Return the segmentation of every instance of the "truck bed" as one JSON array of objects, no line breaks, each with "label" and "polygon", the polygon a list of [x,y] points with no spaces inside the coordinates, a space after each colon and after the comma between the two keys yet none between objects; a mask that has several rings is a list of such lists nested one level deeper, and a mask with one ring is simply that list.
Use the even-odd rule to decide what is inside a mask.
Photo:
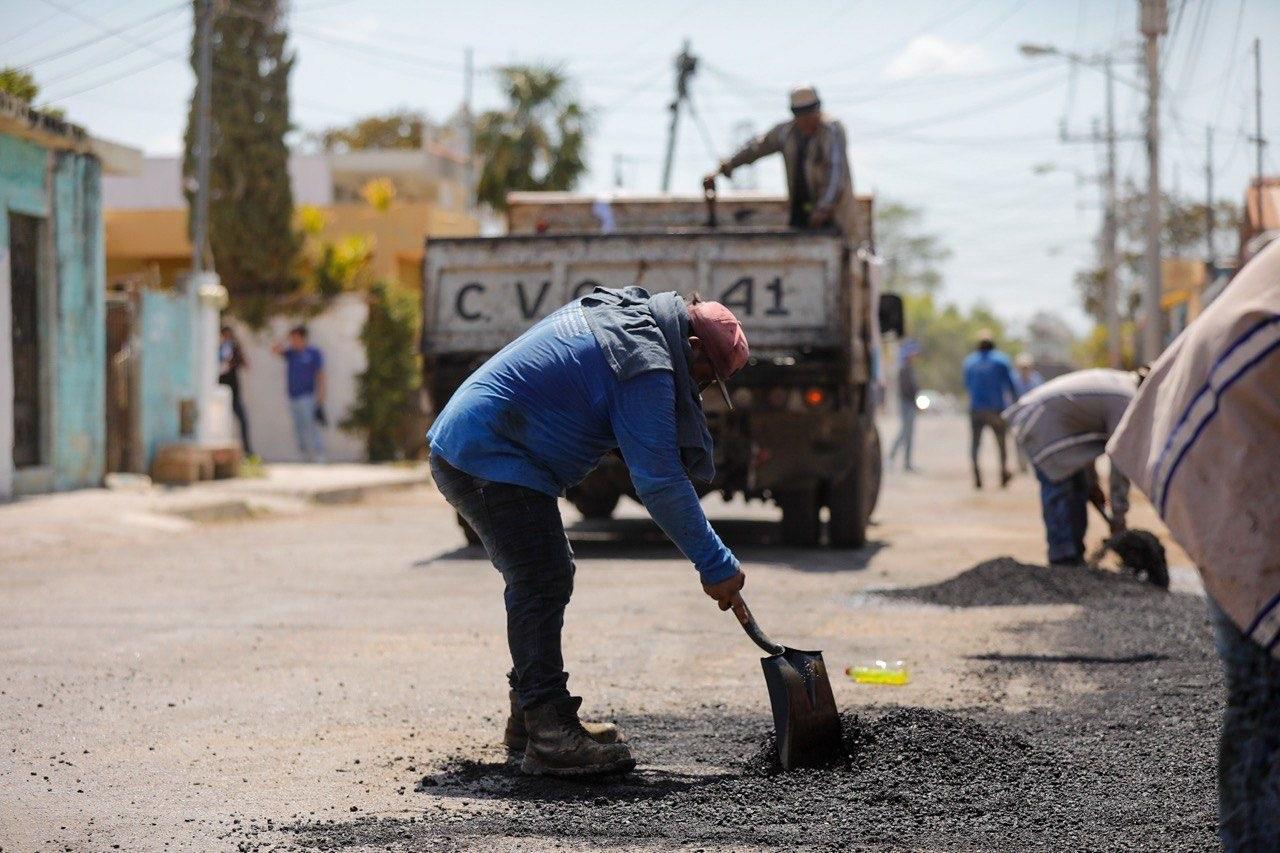
[{"label": "truck bed", "polygon": [[724,230],[666,228],[649,232],[517,235],[503,237],[431,239],[424,268],[424,352],[435,355],[497,350],[555,309],[598,286],[615,287],[638,285],[652,292],[675,291],[725,303],[742,322],[754,350],[814,347],[846,348],[851,338],[853,303],[843,278],[845,243],[835,234],[799,232],[786,229]]}]

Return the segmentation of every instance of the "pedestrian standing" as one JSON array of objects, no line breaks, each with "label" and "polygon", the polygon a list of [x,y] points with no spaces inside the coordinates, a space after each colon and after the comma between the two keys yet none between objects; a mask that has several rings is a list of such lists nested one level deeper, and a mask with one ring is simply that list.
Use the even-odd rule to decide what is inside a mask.
[{"label": "pedestrian standing", "polygon": [[993,334],[986,329],[979,331],[977,347],[963,362],[963,375],[969,397],[971,436],[970,452],[975,488],[981,489],[983,485],[979,464],[979,454],[983,432],[989,428],[995,437],[999,454],[1001,487],[1006,486],[1012,476],[1007,466],[1006,425],[1000,413],[1018,397],[1008,356],[995,347]]},{"label": "pedestrian standing", "polygon": [[921,347],[912,337],[903,340],[899,348],[899,365],[897,377],[897,386],[900,416],[900,430],[890,450],[889,459],[892,463],[900,449],[903,454],[903,470],[907,472],[917,471],[913,464],[913,444],[915,421],[919,408],[918,398],[919,388],[914,369],[914,362],[920,353]]},{"label": "pedestrian standing", "polygon": [[[1077,565],[1084,562],[1089,501],[1106,505],[1094,463],[1104,452],[1106,443],[1118,426],[1139,385],[1139,373],[1106,369],[1076,371],[1053,379],[1021,397],[1002,414],[1020,448],[1029,457],[1040,486],[1042,513],[1048,547],[1048,560],[1051,565]],[[1129,480],[1113,467],[1109,476],[1111,532],[1113,536],[1123,531],[1128,508]]]},{"label": "pedestrian standing", "polygon": [[714,449],[701,403],[701,390],[714,384],[732,409],[724,382],[748,362],[748,345],[740,324],[723,304],[683,300],[676,292],[651,295],[639,287],[618,290],[599,288],[545,318],[486,362],[455,392],[428,432],[434,480],[439,490],[477,534],[504,581],[508,640],[513,666],[508,676],[511,708],[504,740],[510,750],[523,752],[522,772],[576,777],[629,771],[636,763],[614,724],[582,722],[577,716],[582,700],[569,694],[561,644],[565,609],[572,595],[575,567],[556,500],[566,489],[581,481],[608,451],[620,450],[643,506],[697,569],[704,593],[743,620],[747,616],[740,592],[746,580],[738,560],[709,525],[690,477],[709,482],[714,477]]},{"label": "pedestrian standing", "polygon": [[232,411],[238,423],[243,451],[246,456],[252,456],[247,419],[240,384],[240,371],[248,367],[248,361],[244,355],[240,342],[230,326],[223,325],[220,332],[219,357],[219,383],[228,387],[231,393]]},{"label": "pedestrian standing", "polygon": [[286,379],[287,403],[292,419],[299,451],[305,461],[320,463],[325,462],[324,444],[321,427],[327,423],[324,409],[325,385],[324,357],[321,351],[308,343],[308,329],[300,325],[290,330],[287,343],[274,346],[272,351],[284,358],[286,366]]},{"label": "pedestrian standing", "polygon": [[1218,769],[1221,841],[1226,852],[1280,850],[1280,490],[1280,241],[1275,241],[1253,258],[1227,287],[1157,360],[1107,448],[1114,462],[1145,492],[1172,535],[1198,567],[1207,594],[1227,690]]},{"label": "pedestrian standing", "polygon": [[[1014,383],[1017,394],[1020,398],[1044,383],[1043,377],[1035,368],[1033,356],[1026,352],[1021,352],[1015,358],[1015,366]],[[1019,473],[1027,473],[1029,466],[1027,456],[1020,442],[1015,442],[1015,448],[1017,457]]]}]

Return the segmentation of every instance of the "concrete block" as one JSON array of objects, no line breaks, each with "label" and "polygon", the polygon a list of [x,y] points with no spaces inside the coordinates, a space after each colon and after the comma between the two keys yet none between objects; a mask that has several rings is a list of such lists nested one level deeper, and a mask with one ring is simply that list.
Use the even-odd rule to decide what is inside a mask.
[{"label": "concrete block", "polygon": [[151,477],[154,482],[170,485],[188,485],[203,480],[210,480],[214,478],[214,461],[211,453],[206,449],[189,444],[170,444],[159,447],[152,464]]}]

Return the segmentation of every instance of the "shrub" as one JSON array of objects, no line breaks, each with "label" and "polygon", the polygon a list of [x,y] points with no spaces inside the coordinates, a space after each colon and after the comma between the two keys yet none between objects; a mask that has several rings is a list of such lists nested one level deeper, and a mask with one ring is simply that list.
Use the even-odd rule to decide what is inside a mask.
[{"label": "shrub", "polygon": [[403,456],[402,439],[406,425],[414,417],[417,392],[421,384],[421,368],[416,339],[420,321],[418,302],[412,295],[392,282],[378,281],[370,289],[368,298],[369,312],[360,336],[366,352],[367,366],[357,378],[356,400],[342,424],[343,429],[364,434],[369,461],[389,461]]}]

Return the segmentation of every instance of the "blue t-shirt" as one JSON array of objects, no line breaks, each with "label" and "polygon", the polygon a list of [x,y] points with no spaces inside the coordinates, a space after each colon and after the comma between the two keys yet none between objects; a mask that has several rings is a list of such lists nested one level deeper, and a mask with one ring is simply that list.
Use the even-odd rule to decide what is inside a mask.
[{"label": "blue t-shirt", "polygon": [[516,484],[556,497],[586,477],[606,452],[620,448],[638,495],[656,522],[697,568],[704,583],[717,583],[737,573],[739,563],[711,527],[681,461],[677,445],[674,379],[670,370],[653,370],[619,383],[586,322],[581,307],[576,301],[547,317],[486,362],[462,384],[435,421],[427,436],[432,450],[455,467],[481,479]]},{"label": "blue t-shirt", "polygon": [[970,354],[963,363],[964,380],[970,397],[970,411],[991,410],[1000,413],[1019,396],[1015,385],[1011,363],[1004,353],[995,349],[987,351],[978,350]]},{"label": "blue t-shirt", "polygon": [[281,353],[286,362],[287,394],[292,399],[313,395],[316,388],[316,376],[323,368],[323,355],[316,347],[306,346],[299,351],[288,347]]}]

